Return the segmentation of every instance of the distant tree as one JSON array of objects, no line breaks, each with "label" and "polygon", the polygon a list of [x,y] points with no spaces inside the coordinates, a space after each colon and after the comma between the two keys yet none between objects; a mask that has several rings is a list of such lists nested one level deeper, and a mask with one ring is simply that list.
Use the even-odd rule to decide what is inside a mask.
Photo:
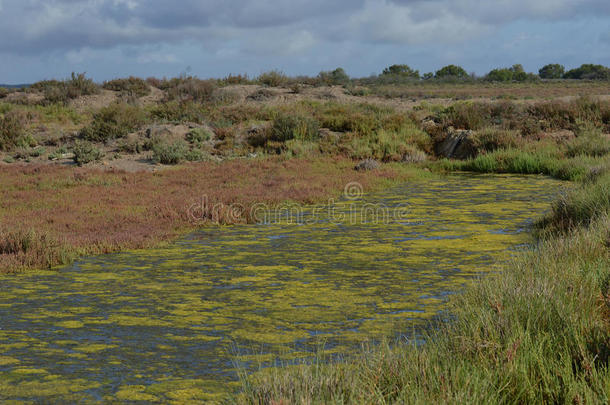
[{"label": "distant tree", "polygon": [[610,80],[610,68],[601,65],[587,64],[583,64],[578,68],[570,70],[565,73],[564,78],[573,79],[603,80]]},{"label": "distant tree", "polygon": [[516,64],[509,68],[502,68],[494,69],[486,75],[486,79],[492,81],[521,81],[532,80],[536,78],[536,75],[525,73],[523,66],[520,64]]},{"label": "distant tree", "polygon": [[350,77],[347,74],[343,68],[340,67],[332,71],[323,71],[318,74],[319,79],[326,84],[331,85],[345,84],[350,81]]},{"label": "distant tree", "polygon": [[539,69],[539,74],[540,78],[545,79],[560,79],[564,75],[565,69],[563,65],[557,64],[548,64]]},{"label": "distant tree", "polygon": [[409,77],[416,78],[420,77],[418,70],[414,70],[406,64],[395,64],[388,67],[383,70],[382,75],[392,75]]},{"label": "distant tree", "polygon": [[448,77],[459,78],[465,78],[469,77],[468,73],[460,66],[452,65],[447,65],[436,72],[435,75],[436,78],[444,78]]},{"label": "distant tree", "polygon": [[429,72],[422,74],[422,79],[425,80],[429,80],[433,78],[434,78],[434,73],[430,72]]}]

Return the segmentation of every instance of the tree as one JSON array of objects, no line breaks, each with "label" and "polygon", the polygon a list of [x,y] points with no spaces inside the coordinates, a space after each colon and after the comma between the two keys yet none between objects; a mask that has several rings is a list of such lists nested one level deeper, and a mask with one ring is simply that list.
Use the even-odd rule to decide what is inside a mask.
[{"label": "tree", "polygon": [[460,66],[452,65],[447,65],[436,72],[435,75],[436,78],[444,78],[448,77],[459,78],[465,78],[469,77],[468,73]]},{"label": "tree", "polygon": [[350,81],[350,77],[347,74],[343,68],[340,67],[332,71],[323,71],[319,73],[318,78],[326,84],[328,85],[332,85],[345,84]]},{"label": "tree", "polygon": [[560,79],[564,75],[565,69],[563,65],[557,64],[548,64],[539,69],[539,76],[543,79]]},{"label": "tree", "polygon": [[573,79],[603,80],[610,80],[610,69],[602,65],[586,64],[582,64],[579,68],[573,69],[565,73],[564,78]]},{"label": "tree", "polygon": [[492,81],[520,81],[533,80],[537,77],[533,74],[529,74],[525,72],[523,66],[520,64],[516,64],[509,68],[502,68],[494,69],[487,74],[486,79]]},{"label": "tree", "polygon": [[406,64],[395,64],[388,67],[383,70],[382,75],[389,75],[402,76],[416,78],[420,77],[418,70],[414,70]]}]

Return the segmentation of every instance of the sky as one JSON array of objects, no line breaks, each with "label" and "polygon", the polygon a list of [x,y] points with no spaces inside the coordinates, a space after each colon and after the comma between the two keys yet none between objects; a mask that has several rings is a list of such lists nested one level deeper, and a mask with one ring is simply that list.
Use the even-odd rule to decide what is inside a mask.
[{"label": "sky", "polygon": [[436,70],[448,64],[462,65],[467,71],[482,75],[494,68],[521,63],[527,71],[535,72],[546,63],[560,63],[571,69],[585,63],[610,65],[610,0],[215,0],[0,0],[0,83],[29,83],[44,79],[69,77],[71,71],[84,72],[97,81],[132,75],[143,77],[173,77],[184,73],[206,78],[245,73],[252,77],[275,68],[290,75],[316,75],[319,71],[343,67],[352,78],[377,74],[390,64],[407,64],[423,73]]}]

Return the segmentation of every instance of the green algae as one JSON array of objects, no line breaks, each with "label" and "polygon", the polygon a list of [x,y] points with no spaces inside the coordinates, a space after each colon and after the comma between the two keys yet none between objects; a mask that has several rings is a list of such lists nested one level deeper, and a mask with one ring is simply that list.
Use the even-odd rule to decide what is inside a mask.
[{"label": "green algae", "polygon": [[[426,179],[364,197],[364,201],[336,201],[332,216],[326,207],[311,207],[303,212],[304,223],[288,218],[265,224],[204,229],[164,248],[87,258],[55,273],[43,272],[0,278],[4,289],[0,302],[0,401],[20,400],[73,402],[130,401],[173,403],[194,403],[219,400],[233,386],[235,360],[251,371],[267,365],[304,359],[319,350],[332,355],[347,355],[365,342],[403,333],[414,337],[433,320],[443,319],[446,298],[483,273],[496,270],[496,263],[510,259],[516,246],[531,242],[527,225],[546,210],[560,183],[543,177],[481,175]],[[376,222],[371,214],[359,215],[358,210],[365,202],[407,208],[398,219]],[[11,381],[13,389],[4,389],[4,381]],[[350,216],[365,220],[350,223]]]}]

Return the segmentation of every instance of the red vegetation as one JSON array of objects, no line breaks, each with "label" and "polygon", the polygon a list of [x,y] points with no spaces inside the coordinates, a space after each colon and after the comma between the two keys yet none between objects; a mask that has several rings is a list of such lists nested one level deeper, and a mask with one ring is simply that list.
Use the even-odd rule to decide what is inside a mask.
[{"label": "red vegetation", "polygon": [[[131,248],[144,248],[173,238],[206,222],[234,223],[253,221],[249,214],[251,205],[258,203],[276,204],[286,201],[310,203],[337,195],[349,181],[358,181],[367,189],[376,178],[395,178],[399,175],[388,168],[373,172],[354,172],[352,161],[331,159],[316,160],[278,159],[262,160],[237,160],[221,163],[203,163],[152,173],[105,172],[83,168],[78,169],[54,166],[9,166],[0,168],[0,271],[11,272],[32,268],[44,268],[68,262],[79,255],[104,253]],[[228,204],[239,204],[243,209],[228,210]]]}]

